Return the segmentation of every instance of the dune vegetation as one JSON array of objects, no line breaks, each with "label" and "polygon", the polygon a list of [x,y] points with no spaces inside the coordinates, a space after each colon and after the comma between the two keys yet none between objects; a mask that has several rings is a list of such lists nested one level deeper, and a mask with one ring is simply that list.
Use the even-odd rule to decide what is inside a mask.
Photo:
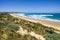
[{"label": "dune vegetation", "polygon": [[54,32],[56,31],[60,32],[60,30],[55,29],[50,27],[45,26],[41,24],[28,21],[24,20],[20,18],[18,18],[11,16],[8,12],[6,13],[0,13],[0,40],[38,40],[38,39],[30,35],[26,35],[22,36],[21,34],[17,33],[17,32],[21,26],[23,29],[23,30],[27,30],[29,32],[33,31],[34,32],[39,35],[42,35],[45,39],[46,40],[60,40],[60,33]]}]

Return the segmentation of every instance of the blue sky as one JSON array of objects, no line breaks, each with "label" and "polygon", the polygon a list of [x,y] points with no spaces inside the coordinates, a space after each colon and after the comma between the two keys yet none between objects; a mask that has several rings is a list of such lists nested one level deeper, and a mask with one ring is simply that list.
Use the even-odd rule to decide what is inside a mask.
[{"label": "blue sky", "polygon": [[33,12],[36,13],[34,12],[39,13],[60,13],[60,0],[0,0],[0,12]]}]

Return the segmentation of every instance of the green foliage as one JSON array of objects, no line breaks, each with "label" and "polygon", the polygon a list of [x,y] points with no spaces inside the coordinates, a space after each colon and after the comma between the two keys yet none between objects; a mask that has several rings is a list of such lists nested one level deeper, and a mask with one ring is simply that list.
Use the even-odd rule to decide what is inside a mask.
[{"label": "green foliage", "polygon": [[19,28],[19,26],[13,23],[9,22],[7,22],[6,25],[7,26],[13,29],[18,30]]},{"label": "green foliage", "polygon": [[[25,36],[23,36],[15,32],[11,32],[16,30],[12,30],[11,28],[5,26],[3,27],[3,26],[2,27],[0,25],[1,29],[0,29],[0,40],[37,40],[37,39],[29,35],[25,35]],[[11,30],[12,30],[12,31]]]},{"label": "green foliage", "polygon": [[[14,17],[8,14],[8,13],[5,14],[3,13],[3,14],[0,14],[0,40],[38,40],[35,38],[29,35],[25,35],[25,36],[20,35],[20,34],[16,33],[17,30],[19,29],[19,26],[21,26],[24,29],[28,30],[28,32],[34,31],[36,33],[40,35],[43,35],[45,37],[46,40],[60,40],[60,34],[56,33],[54,31],[59,31],[60,32],[60,31],[53,28],[47,27],[43,25],[38,23],[34,23],[34,22],[27,21],[22,19],[24,19],[16,18],[16,17]],[[18,25],[20,25],[18,26]],[[4,36],[6,36],[4,37]]]},{"label": "green foliage", "polygon": [[60,40],[60,34],[54,33],[51,34],[47,33],[43,36],[47,39],[45,40]]}]

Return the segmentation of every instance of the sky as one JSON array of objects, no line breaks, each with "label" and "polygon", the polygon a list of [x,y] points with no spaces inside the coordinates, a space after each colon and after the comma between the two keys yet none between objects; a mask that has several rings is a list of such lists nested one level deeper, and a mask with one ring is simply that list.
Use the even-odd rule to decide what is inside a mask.
[{"label": "sky", "polygon": [[36,13],[60,13],[60,0],[0,0],[0,12],[23,12]]}]

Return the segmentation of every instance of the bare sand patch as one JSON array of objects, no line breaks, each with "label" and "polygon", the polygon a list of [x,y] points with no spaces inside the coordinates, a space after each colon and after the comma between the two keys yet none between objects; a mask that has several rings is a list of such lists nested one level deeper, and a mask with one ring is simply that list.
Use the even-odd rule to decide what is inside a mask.
[{"label": "bare sand patch", "polygon": [[39,40],[45,40],[45,38],[41,35],[39,35],[32,31],[30,32],[26,31],[28,30],[23,30],[23,28],[21,26],[20,29],[16,32],[18,33],[22,35],[22,36],[27,35],[33,36],[34,37]]}]

